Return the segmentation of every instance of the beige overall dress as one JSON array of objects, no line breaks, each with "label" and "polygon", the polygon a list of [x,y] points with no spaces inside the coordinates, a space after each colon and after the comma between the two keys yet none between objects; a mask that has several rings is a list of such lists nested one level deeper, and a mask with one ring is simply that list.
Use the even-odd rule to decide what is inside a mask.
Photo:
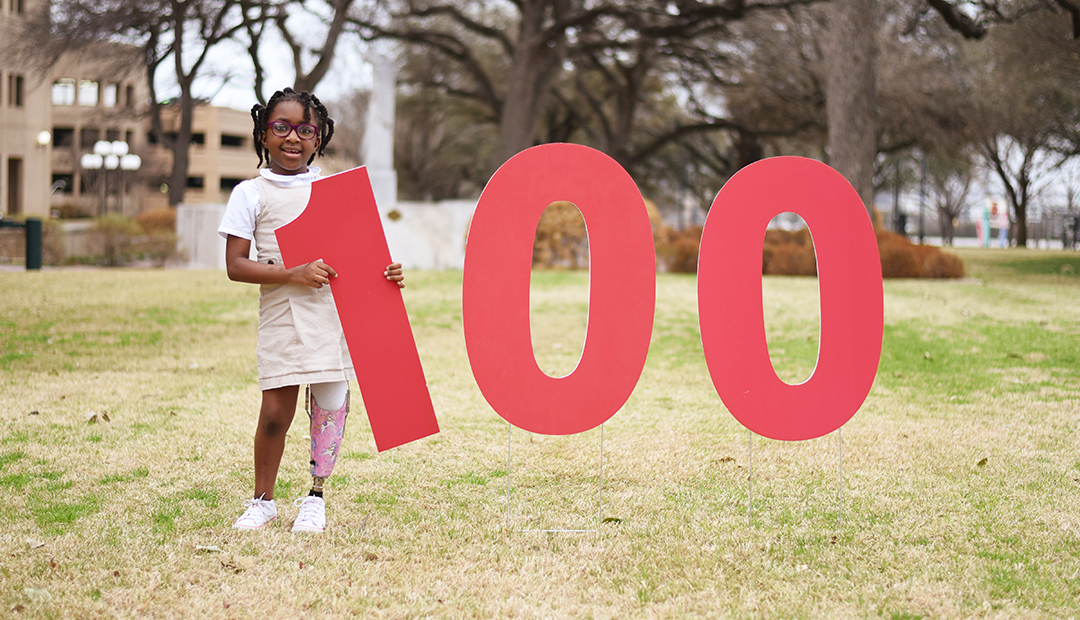
[{"label": "beige overall dress", "polygon": [[[257,362],[260,390],[267,390],[287,386],[341,381],[355,379],[355,373],[329,285],[318,289],[296,284],[263,284],[261,288],[257,353]],[[254,180],[260,191],[260,209],[254,233],[258,263],[283,264],[274,230],[297,218],[306,207],[311,191],[310,185],[283,187],[259,176]]]}]

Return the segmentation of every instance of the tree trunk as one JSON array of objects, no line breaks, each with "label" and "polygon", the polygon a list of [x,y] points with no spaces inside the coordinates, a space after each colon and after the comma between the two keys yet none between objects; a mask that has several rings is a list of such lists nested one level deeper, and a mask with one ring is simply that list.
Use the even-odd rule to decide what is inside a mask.
[{"label": "tree trunk", "polygon": [[833,0],[829,8],[829,24],[824,53],[826,76],[826,108],[828,120],[828,150],[829,164],[842,174],[858,192],[873,222],[873,171],[876,154],[875,83],[874,75],[876,24],[876,0]]},{"label": "tree trunk", "polygon": [[522,3],[519,34],[511,63],[506,94],[500,118],[498,153],[501,164],[517,153],[533,145],[545,99],[560,68],[566,52],[565,36],[563,32],[551,33],[544,28],[545,15],[552,3],[546,0],[527,0]]}]

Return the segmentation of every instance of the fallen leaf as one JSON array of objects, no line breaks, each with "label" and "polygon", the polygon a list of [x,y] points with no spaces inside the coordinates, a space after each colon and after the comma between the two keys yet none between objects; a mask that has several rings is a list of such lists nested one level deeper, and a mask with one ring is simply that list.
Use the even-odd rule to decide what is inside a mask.
[{"label": "fallen leaf", "polygon": [[603,519],[602,518],[602,523],[621,523],[622,519],[617,517],[607,517]]},{"label": "fallen leaf", "polygon": [[205,545],[196,545],[196,551],[219,552],[223,552],[223,550],[215,545],[203,546]]},{"label": "fallen leaf", "polygon": [[41,413],[37,410],[33,410],[29,412],[29,415],[38,415]]},{"label": "fallen leaf", "polygon": [[108,414],[106,413],[102,413],[101,415],[101,419],[105,422],[110,422],[111,420]]},{"label": "fallen leaf", "polygon": [[16,613],[21,612],[25,609],[23,605],[17,604],[11,608],[11,611]]},{"label": "fallen leaf", "polygon": [[85,419],[88,424],[92,424],[97,423],[98,419],[98,412],[89,412],[85,415]]},{"label": "fallen leaf", "polygon": [[34,539],[26,538],[26,542],[30,549],[36,549],[44,546],[45,544],[44,542],[38,541]]},{"label": "fallen leaf", "polygon": [[986,465],[988,461],[988,457],[985,457],[980,460],[975,464],[979,467],[982,467]]},{"label": "fallen leaf", "polygon": [[364,560],[367,561],[377,561],[379,558],[377,554],[370,552],[364,552]]}]

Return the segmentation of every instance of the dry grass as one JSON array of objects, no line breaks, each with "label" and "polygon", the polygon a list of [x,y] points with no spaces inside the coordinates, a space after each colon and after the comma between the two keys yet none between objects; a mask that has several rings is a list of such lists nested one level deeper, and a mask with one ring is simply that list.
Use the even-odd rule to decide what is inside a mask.
[{"label": "dry grass", "polygon": [[[411,273],[406,299],[443,432],[433,438],[377,454],[361,409],[352,416],[343,456],[328,489],[330,527],[322,536],[292,536],[288,530],[295,509],[282,500],[281,517],[267,532],[239,533],[229,529],[251,487],[251,436],[259,397],[254,374],[256,291],[215,273],[129,270],[0,274],[0,617],[99,617],[650,618],[725,617],[1042,618],[1080,615],[1080,469],[1078,431],[1080,261],[1064,254],[960,251],[973,280],[886,282],[886,336],[878,380],[861,412],[843,430],[842,465],[837,434],[796,445],[754,438],[728,415],[711,387],[698,338],[694,277],[661,275],[653,347],[639,386],[624,408],[604,428],[603,519],[597,514],[599,430],[563,439],[513,432],[513,457],[507,470],[507,424],[488,408],[471,377],[461,332],[460,273]],[[813,279],[766,277],[764,301],[770,347],[778,373],[789,382],[808,376],[816,353],[816,287]],[[583,338],[587,275],[564,272],[534,276],[534,340],[542,368],[559,375],[572,369]],[[300,414],[287,444],[278,497],[285,501],[307,489],[305,425]],[[551,534],[518,529],[578,526],[595,532]],[[109,415],[110,422],[86,423],[87,412]]]}]

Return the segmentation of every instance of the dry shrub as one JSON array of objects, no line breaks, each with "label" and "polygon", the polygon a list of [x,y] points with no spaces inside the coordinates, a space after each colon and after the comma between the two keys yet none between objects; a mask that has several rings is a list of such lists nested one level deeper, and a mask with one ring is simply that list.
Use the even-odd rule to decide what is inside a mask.
[{"label": "dry shrub", "polygon": [[576,206],[569,202],[561,201],[552,204],[543,213],[538,223],[533,252],[533,267],[544,268],[565,268],[574,269],[587,268],[589,263],[588,240],[584,219]]},{"label": "dry shrub", "polygon": [[939,251],[927,259],[923,266],[923,277],[932,278],[961,278],[965,276],[965,271],[963,261],[956,255]]},{"label": "dry shrub", "polygon": [[762,264],[762,273],[769,275],[816,275],[816,258],[810,233],[808,229],[804,228],[796,231],[778,230],[767,230],[765,236]]},{"label": "dry shrub", "polygon": [[135,218],[135,222],[140,225],[146,236],[139,237],[136,247],[137,252],[140,257],[150,261],[157,266],[164,266],[167,260],[176,255],[177,240],[176,229],[176,209],[169,207],[160,207],[147,210],[143,212]]},{"label": "dry shrub", "polygon": [[176,233],[176,210],[170,207],[160,207],[144,211],[137,216],[135,220],[146,234],[151,235],[160,232]]},{"label": "dry shrub", "polygon": [[703,228],[699,226],[679,231],[664,227],[657,228],[654,233],[654,240],[656,247],[658,269],[663,272],[686,273],[696,273],[697,269],[699,247]]},{"label": "dry shrub", "polygon": [[912,244],[905,236],[879,229],[877,236],[883,278],[959,278],[964,276],[964,267],[960,258],[955,255],[944,253],[938,247]]},{"label": "dry shrub", "polygon": [[107,214],[96,219],[93,230],[97,245],[102,249],[101,263],[107,266],[118,266],[126,264],[133,258],[133,250],[136,239],[143,232],[139,224],[130,218],[120,214]]}]

